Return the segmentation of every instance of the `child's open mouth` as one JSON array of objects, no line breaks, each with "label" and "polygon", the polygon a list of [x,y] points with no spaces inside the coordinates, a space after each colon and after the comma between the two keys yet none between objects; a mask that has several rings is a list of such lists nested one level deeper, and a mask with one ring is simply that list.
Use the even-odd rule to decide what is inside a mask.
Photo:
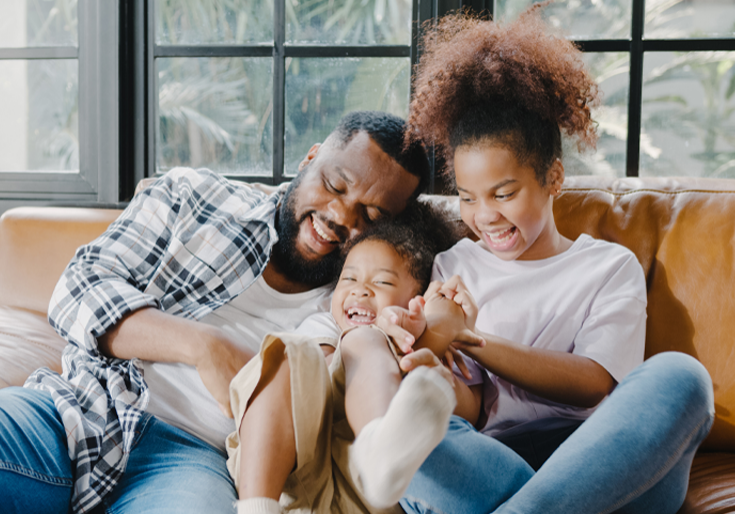
[{"label": "child's open mouth", "polygon": [[376,314],[372,311],[368,309],[357,307],[349,307],[345,312],[348,322],[354,325],[368,325],[374,322],[376,318]]}]

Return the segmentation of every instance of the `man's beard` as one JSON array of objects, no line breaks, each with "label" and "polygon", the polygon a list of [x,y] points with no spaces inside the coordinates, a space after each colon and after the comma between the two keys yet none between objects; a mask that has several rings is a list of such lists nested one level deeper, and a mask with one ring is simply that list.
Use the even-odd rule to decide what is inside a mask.
[{"label": "man's beard", "polygon": [[278,270],[290,280],[295,282],[312,286],[319,286],[332,281],[338,276],[341,259],[340,251],[337,247],[333,252],[314,260],[309,260],[303,257],[296,248],[296,244],[302,222],[308,218],[310,223],[311,213],[306,213],[298,220],[294,211],[295,196],[301,179],[307,170],[303,169],[289,186],[279,207],[276,218],[276,229],[280,240],[272,248],[271,258]]}]

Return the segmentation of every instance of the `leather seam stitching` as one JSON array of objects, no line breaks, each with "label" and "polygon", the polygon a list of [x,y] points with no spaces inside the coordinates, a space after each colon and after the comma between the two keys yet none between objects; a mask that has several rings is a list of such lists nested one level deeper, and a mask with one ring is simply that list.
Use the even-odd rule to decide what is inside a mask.
[{"label": "leather seam stitching", "polygon": [[29,339],[25,337],[14,334],[8,333],[9,332],[0,331],[0,335],[8,336],[39,346],[46,348],[61,356],[62,352],[56,348],[50,345]]}]

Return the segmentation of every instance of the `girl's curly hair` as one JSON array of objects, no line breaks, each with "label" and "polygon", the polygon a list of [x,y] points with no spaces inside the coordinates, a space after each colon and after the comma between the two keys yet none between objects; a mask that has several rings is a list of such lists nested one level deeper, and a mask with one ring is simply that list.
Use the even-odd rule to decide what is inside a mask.
[{"label": "girl's curly hair", "polygon": [[414,97],[411,104],[406,138],[407,144],[417,141],[436,144],[451,174],[454,150],[461,145],[473,145],[491,140],[507,146],[514,152],[521,163],[531,163],[540,182],[545,183],[546,172],[555,159],[561,157],[561,129],[569,136],[577,136],[580,150],[587,146],[594,147],[598,136],[589,110],[599,102],[596,82],[588,75],[581,57],[581,51],[566,39],[549,34],[537,11],[546,4],[536,4],[512,23],[500,24],[463,13],[444,16],[434,28],[428,27],[421,43],[422,54],[414,80]]}]

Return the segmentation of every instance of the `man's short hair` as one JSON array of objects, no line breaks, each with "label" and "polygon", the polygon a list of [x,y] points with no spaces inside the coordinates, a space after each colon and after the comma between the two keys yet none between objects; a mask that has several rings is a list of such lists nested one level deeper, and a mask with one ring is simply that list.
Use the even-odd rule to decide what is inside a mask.
[{"label": "man's short hair", "polygon": [[412,197],[416,197],[426,189],[429,183],[430,175],[430,165],[425,151],[420,143],[415,142],[406,147],[404,141],[406,126],[405,120],[389,113],[378,111],[354,111],[345,115],[329,137],[334,137],[338,146],[343,147],[359,132],[365,131],[379,147],[407,171],[419,178],[419,184]]}]

